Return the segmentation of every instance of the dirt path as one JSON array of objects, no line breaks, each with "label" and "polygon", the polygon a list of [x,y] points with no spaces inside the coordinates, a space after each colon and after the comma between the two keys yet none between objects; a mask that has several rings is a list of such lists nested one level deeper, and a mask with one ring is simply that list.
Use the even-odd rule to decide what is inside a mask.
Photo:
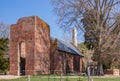
[{"label": "dirt path", "polygon": [[110,75],[106,75],[102,76],[91,76],[94,78],[118,78],[119,77],[120,79],[120,76]]},{"label": "dirt path", "polygon": [[13,79],[20,78],[20,76],[16,76],[8,75],[0,75],[0,79]]}]

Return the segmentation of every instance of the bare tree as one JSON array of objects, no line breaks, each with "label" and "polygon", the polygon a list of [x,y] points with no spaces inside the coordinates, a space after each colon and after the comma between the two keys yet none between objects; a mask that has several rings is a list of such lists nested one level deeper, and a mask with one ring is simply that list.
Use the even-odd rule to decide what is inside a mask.
[{"label": "bare tree", "polygon": [[[120,68],[120,64],[119,66],[120,60],[119,61],[120,55],[120,42],[119,44],[120,40],[120,14],[116,16],[116,22],[113,28],[112,28],[110,33],[106,36],[106,41],[108,41],[103,44],[102,45],[103,50],[101,51],[105,54],[107,55],[103,58],[105,59],[109,58],[109,64],[111,68],[115,67]],[[106,62],[106,60],[103,60],[103,62]]]},{"label": "bare tree", "polygon": [[71,34],[67,32],[63,32],[65,33],[62,35],[63,40],[67,42],[67,43],[71,43],[71,38],[73,37],[70,36]]},{"label": "bare tree", "polygon": [[94,50],[96,51],[94,53],[95,59],[98,63],[98,75],[102,75],[103,74],[103,70],[102,68],[103,62],[102,60],[105,55],[104,52],[104,48],[103,48],[106,42],[108,42],[105,40],[110,38],[110,36],[111,30],[115,28],[115,25],[117,25],[115,17],[116,13],[120,12],[120,11],[116,9],[119,5],[120,1],[118,0],[52,0],[52,1],[54,5],[54,9],[58,17],[58,22],[60,25],[64,30],[68,30],[75,26],[76,27],[86,33],[87,29],[91,29],[91,36],[92,34],[94,40],[91,40],[95,42]]},{"label": "bare tree", "polygon": [[10,25],[6,24],[2,22],[0,22],[0,38],[9,38],[10,32]]}]

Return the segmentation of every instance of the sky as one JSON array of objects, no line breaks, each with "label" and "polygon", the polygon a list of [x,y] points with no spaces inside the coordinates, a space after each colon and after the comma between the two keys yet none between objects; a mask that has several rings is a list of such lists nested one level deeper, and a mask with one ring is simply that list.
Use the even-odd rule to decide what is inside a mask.
[{"label": "sky", "polygon": [[[43,20],[48,24],[50,25],[50,33],[51,37],[61,39],[59,40],[64,40],[65,36],[64,38],[65,34],[70,34],[69,36],[72,34],[70,33],[64,33],[64,32],[60,27],[59,29],[59,25],[57,23],[57,17],[55,13],[53,11],[53,7],[50,1],[51,0],[0,0],[0,22],[3,22],[7,24],[15,24],[19,18],[31,16],[37,16]],[[78,41],[80,42],[84,41],[83,36],[83,34],[82,34],[78,36]],[[68,37],[70,38],[72,37]]]}]

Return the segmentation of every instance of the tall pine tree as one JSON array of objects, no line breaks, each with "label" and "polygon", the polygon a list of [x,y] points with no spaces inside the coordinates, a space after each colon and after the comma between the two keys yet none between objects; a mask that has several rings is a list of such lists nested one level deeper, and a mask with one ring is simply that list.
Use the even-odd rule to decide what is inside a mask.
[{"label": "tall pine tree", "polygon": [[8,59],[4,58],[4,54],[8,51],[8,47],[9,39],[7,38],[0,38],[0,71],[4,71],[8,69],[9,63],[8,64]]}]

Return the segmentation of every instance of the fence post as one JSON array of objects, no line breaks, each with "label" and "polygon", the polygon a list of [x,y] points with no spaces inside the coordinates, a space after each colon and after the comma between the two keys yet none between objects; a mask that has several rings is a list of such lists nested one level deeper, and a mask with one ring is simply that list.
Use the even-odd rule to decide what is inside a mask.
[{"label": "fence post", "polygon": [[91,81],[90,72],[90,66],[88,66],[87,69],[88,77],[88,81]]},{"label": "fence post", "polygon": [[62,72],[60,75],[60,81],[62,81]]},{"label": "fence post", "polygon": [[54,76],[54,81],[56,80],[55,77],[55,73]]},{"label": "fence post", "polygon": [[50,77],[49,73],[48,76],[48,81],[49,81]]},{"label": "fence post", "polygon": [[79,75],[79,80],[77,81],[80,81],[80,77]]},{"label": "fence post", "polygon": [[68,81],[68,74],[66,74],[66,81]]},{"label": "fence post", "polygon": [[28,77],[27,80],[28,81],[30,81],[30,75],[26,76]]}]

